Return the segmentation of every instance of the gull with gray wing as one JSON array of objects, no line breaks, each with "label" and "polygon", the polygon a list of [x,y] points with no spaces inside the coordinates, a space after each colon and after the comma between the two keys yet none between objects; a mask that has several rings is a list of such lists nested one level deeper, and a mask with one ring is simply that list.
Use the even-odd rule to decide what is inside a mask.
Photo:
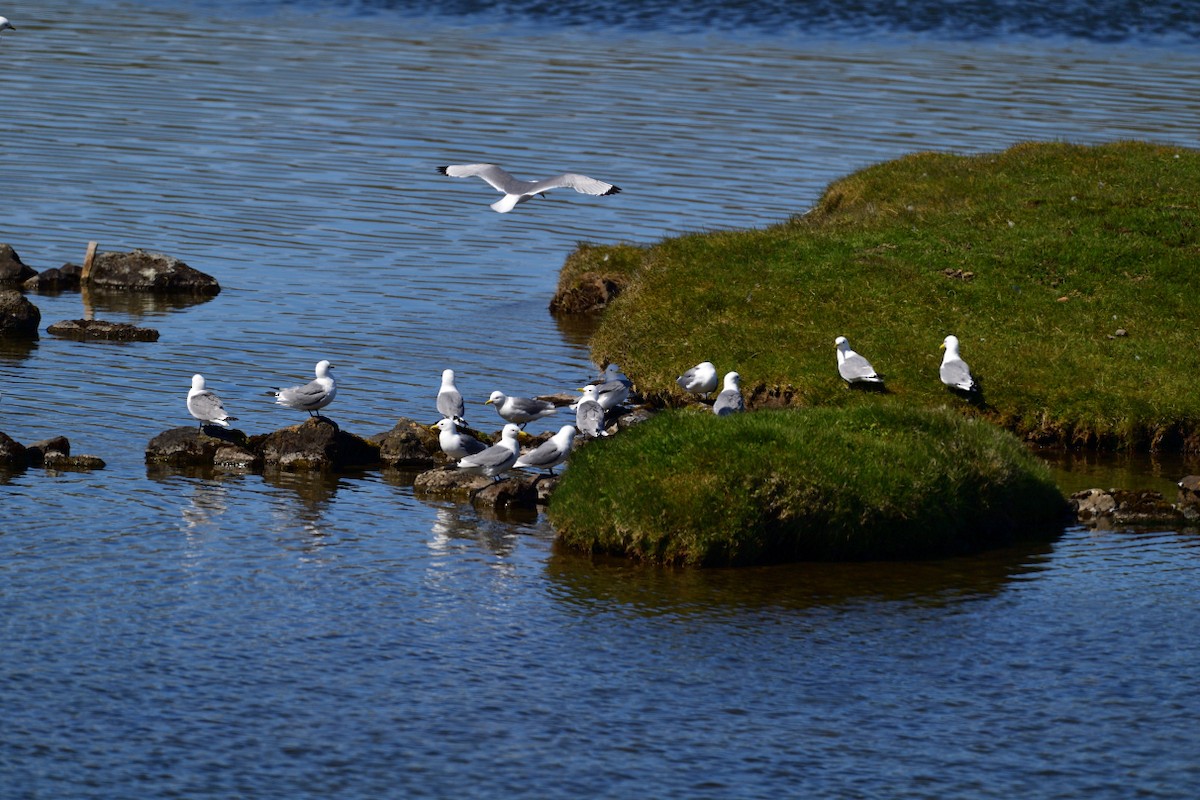
[{"label": "gull with gray wing", "polygon": [[499,480],[499,475],[512,468],[520,455],[520,449],[518,441],[519,429],[516,424],[510,423],[504,426],[500,442],[476,454],[462,458],[458,463],[458,468],[468,472],[493,478],[494,481]]},{"label": "gull with gray wing", "polygon": [[572,450],[576,429],[570,425],[565,425],[560,428],[559,432],[537,447],[519,457],[514,464],[514,468],[546,469],[553,476],[553,468],[567,459]]},{"label": "gull with gray wing", "polygon": [[315,412],[327,406],[334,400],[337,390],[336,382],[330,372],[333,366],[328,360],[320,360],[315,367],[315,379],[307,384],[280,389],[276,388],[271,392],[276,398],[276,404],[286,407],[308,412],[313,416],[320,416]]},{"label": "gull with gray wing", "polygon": [[612,195],[622,191],[619,187],[587,176],[574,173],[564,173],[551,178],[537,181],[529,181],[518,179],[494,163],[438,166],[438,171],[447,176],[460,178],[479,177],[499,192],[504,193],[504,197],[492,204],[491,208],[500,213],[507,213],[518,205],[555,188],[569,188],[581,193],[598,196]]}]

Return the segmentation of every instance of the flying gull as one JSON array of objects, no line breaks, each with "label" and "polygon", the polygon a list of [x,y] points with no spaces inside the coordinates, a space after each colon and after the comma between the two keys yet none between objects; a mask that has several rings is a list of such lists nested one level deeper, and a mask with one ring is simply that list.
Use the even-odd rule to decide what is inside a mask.
[{"label": "flying gull", "polygon": [[971,374],[967,364],[959,355],[959,339],[953,335],[947,335],[941,347],[945,352],[939,371],[941,381],[949,388],[965,392],[975,392],[978,387]]},{"label": "flying gull", "polygon": [[335,381],[329,371],[334,367],[328,360],[322,360],[315,365],[315,379],[308,384],[281,389],[276,388],[271,393],[275,395],[278,405],[309,412],[313,416],[321,416],[315,413],[330,404],[335,398],[337,389]]},{"label": "flying gull", "polygon": [[713,411],[717,416],[722,416],[745,411],[744,400],[740,391],[740,375],[736,372],[729,372],[724,376],[723,389],[717,397],[713,406]]},{"label": "flying gull", "polygon": [[519,180],[495,164],[467,164],[459,165],[438,166],[438,172],[451,177],[479,177],[506,196],[491,205],[492,210],[502,213],[509,212],[518,205],[555,188],[571,188],[580,193],[603,196],[619,193],[621,189],[611,184],[575,173],[564,173],[555,177],[537,181]]},{"label": "flying gull", "polygon": [[848,341],[844,336],[838,336],[835,341],[839,374],[850,385],[861,384],[865,385],[882,384],[882,379],[878,376],[870,363],[862,356],[850,348]]},{"label": "flying gull", "polygon": [[520,456],[514,464],[514,468],[547,469],[550,475],[554,474],[553,468],[567,459],[571,452],[577,430],[572,425],[563,425],[555,435],[534,449]]},{"label": "flying gull", "polygon": [[486,476],[498,480],[500,474],[511,468],[520,456],[520,450],[518,440],[519,429],[516,424],[510,423],[503,428],[501,441],[474,455],[469,455],[458,462],[459,468],[472,473]]},{"label": "flying gull", "polygon": [[493,392],[485,404],[494,404],[500,416],[508,422],[518,424],[523,429],[528,422],[547,416],[555,414],[557,410],[553,403],[537,399],[509,396],[497,390]]},{"label": "flying gull", "polygon": [[437,409],[444,418],[454,419],[458,425],[465,424],[465,406],[463,398],[455,385],[455,372],[451,369],[444,369],[442,375],[441,384],[436,401]]},{"label": "flying gull", "polygon": [[192,378],[192,384],[187,396],[186,404],[189,412],[193,417],[199,420],[201,429],[207,424],[214,424],[227,428],[231,427],[229,422],[238,419],[227,414],[219,397],[211,391],[207,389],[204,377],[200,374],[194,374]]},{"label": "flying gull", "polygon": [[16,30],[15,26],[9,21],[6,17],[0,16],[0,32],[7,29]]},{"label": "flying gull", "polygon": [[686,371],[676,379],[676,383],[685,391],[694,394],[704,394],[706,398],[717,387],[718,379],[717,372],[714,365],[707,360]]},{"label": "flying gull", "polygon": [[452,418],[445,418],[430,428],[439,431],[439,444],[444,453],[453,459],[458,460],[480,453],[488,447],[485,443],[469,435],[458,431],[456,421]]}]

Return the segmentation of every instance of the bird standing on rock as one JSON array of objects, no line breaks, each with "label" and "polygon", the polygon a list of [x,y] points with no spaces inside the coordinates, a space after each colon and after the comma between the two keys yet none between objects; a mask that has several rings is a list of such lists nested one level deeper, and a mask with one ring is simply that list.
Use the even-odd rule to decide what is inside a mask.
[{"label": "bird standing on rock", "polygon": [[476,454],[460,459],[457,467],[465,471],[493,478],[493,482],[499,480],[499,475],[511,468],[521,455],[518,439],[519,429],[516,424],[510,423],[503,428],[501,441]]},{"label": "bird standing on rock", "polygon": [[271,392],[276,398],[276,404],[286,407],[308,412],[313,416],[320,416],[316,412],[330,404],[335,399],[337,388],[336,383],[330,371],[334,366],[327,360],[321,360],[315,366],[315,379],[307,384],[283,389],[276,388]]},{"label": "bird standing on rock", "polygon": [[205,424],[214,424],[227,428],[231,427],[229,423],[238,419],[227,414],[219,397],[214,393],[206,388],[205,378],[200,374],[194,374],[192,378],[192,384],[187,396],[186,405],[190,414],[200,421],[200,426],[202,430]]},{"label": "bird standing on rock", "polygon": [[453,419],[459,425],[465,424],[465,405],[463,397],[455,385],[455,372],[451,369],[445,369],[442,373],[441,385],[436,400],[437,411],[445,418]]},{"label": "bird standing on rock", "polygon": [[455,460],[459,460],[486,450],[488,445],[472,436],[458,431],[456,421],[451,418],[445,418],[430,428],[439,431],[439,444],[444,453]]},{"label": "bird standing on rock", "polygon": [[570,425],[565,425],[560,428],[559,432],[537,447],[519,457],[514,464],[514,468],[522,468],[545,469],[553,476],[553,468],[566,460],[572,451],[576,429]]},{"label": "bird standing on rock", "polygon": [[554,404],[543,400],[506,395],[498,390],[493,392],[485,403],[494,405],[499,415],[508,422],[518,424],[522,430],[527,423],[546,416],[555,414],[558,410]]}]

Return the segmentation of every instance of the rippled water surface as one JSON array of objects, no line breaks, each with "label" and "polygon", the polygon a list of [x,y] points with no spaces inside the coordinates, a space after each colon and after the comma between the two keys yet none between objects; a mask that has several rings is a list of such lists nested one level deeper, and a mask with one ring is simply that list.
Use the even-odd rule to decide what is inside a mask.
[{"label": "rippled water surface", "polygon": [[[109,463],[99,472],[0,474],[0,797],[31,797],[1192,797],[1199,782],[1194,667],[1200,657],[1196,531],[1065,533],[1052,544],[942,562],[695,572],[646,569],[559,553],[541,516],[484,516],[461,504],[418,501],[402,476],[380,471],[340,478],[201,476],[145,468],[144,444],[159,431],[191,422],[182,404],[192,372],[202,371],[250,433],[299,421],[261,394],[267,387],[307,380],[317,359],[333,359],[343,386],[328,414],[350,431],[376,434],[402,415],[430,419],[440,370],[453,366],[481,424],[497,421],[481,402],[493,388],[529,394],[572,388],[591,373],[586,330],[547,315],[559,266],[577,241],[649,241],[683,231],[764,225],[808,209],[828,182],[863,166],[921,148],[976,153],[1035,138],[1094,143],[1131,137],[1199,147],[1200,61],[1186,4],[1073,4],[1033,16],[1019,4],[957,4],[949,16],[924,3],[902,19],[892,4],[642,4],[537,4],[78,2],[5,3],[17,30],[0,34],[0,236],[37,270],[81,260],[89,239],[105,250],[159,249],[217,277],[222,294],[194,305],[116,297],[34,296],[46,323],[89,315],[158,328],[157,344],[82,344],[45,335],[33,345],[0,344],[0,430],[25,443],[58,434]],[[486,160],[531,178],[570,168],[623,186],[613,198],[556,193],[499,216],[485,184],[438,176],[436,165]],[[1139,474],[1165,492],[1192,462],[1106,466],[1097,483]],[[1070,458],[1058,462],[1064,486],[1086,483],[1096,465]]]}]

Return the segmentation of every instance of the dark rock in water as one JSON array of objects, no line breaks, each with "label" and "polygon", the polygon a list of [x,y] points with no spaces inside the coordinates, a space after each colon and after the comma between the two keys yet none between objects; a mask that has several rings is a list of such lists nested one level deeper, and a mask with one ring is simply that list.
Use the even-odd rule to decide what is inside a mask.
[{"label": "dark rock in water", "polygon": [[70,456],[70,442],[65,436],[57,436],[31,444],[26,447],[30,465],[43,466],[46,458],[54,455],[63,456]]},{"label": "dark rock in water", "polygon": [[41,317],[39,309],[17,291],[13,290],[0,289],[0,336],[7,336],[23,338],[37,338]]},{"label": "dark rock in water", "polygon": [[437,457],[441,452],[437,434],[428,427],[409,418],[400,418],[390,431],[370,438],[380,445],[380,458],[385,465],[392,467],[433,467],[437,462]]},{"label": "dark rock in water", "polygon": [[104,321],[104,320],[63,320],[48,326],[47,332],[56,335],[79,340],[142,341],[157,341],[159,333],[156,329],[138,327],[130,324]]},{"label": "dark rock in water", "polygon": [[265,465],[287,470],[337,470],[349,467],[371,467],[380,465],[380,445],[358,436],[341,431],[333,421],[324,417],[310,417],[301,424],[273,432],[262,439],[257,448]]},{"label": "dark rock in water", "polygon": [[435,497],[454,499],[468,499],[472,493],[491,484],[492,480],[484,476],[476,475],[459,469],[455,466],[447,466],[423,472],[414,478],[413,487],[416,496]]},{"label": "dark rock in water", "polygon": [[491,482],[471,495],[471,502],[476,508],[495,509],[515,507],[534,508],[538,501],[538,488],[539,476],[529,476],[515,475],[496,482]]},{"label": "dark rock in water", "polygon": [[1079,521],[1090,524],[1106,524],[1136,526],[1181,524],[1184,520],[1184,514],[1179,508],[1164,499],[1160,492],[1149,490],[1134,491],[1119,489],[1105,490],[1094,488],[1072,494],[1070,504],[1075,511]]},{"label": "dark rock in water", "polygon": [[23,285],[25,281],[36,275],[36,271],[23,263],[13,248],[5,243],[0,243],[0,287],[10,287],[15,288]]},{"label": "dark rock in water", "polygon": [[99,289],[124,289],[157,293],[177,293],[210,295],[219,293],[220,288],[215,278],[192,268],[179,259],[159,253],[136,249],[128,253],[105,252],[95,255],[87,285]]},{"label": "dark rock in water", "polygon": [[557,474],[552,476],[546,475],[542,475],[537,478],[535,486],[536,492],[536,501],[538,505],[547,505],[551,495],[558,484],[560,478]]},{"label": "dark rock in water", "polygon": [[1178,483],[1179,489],[1177,503],[1185,517],[1190,521],[1200,520],[1200,475],[1190,475],[1185,477]]},{"label": "dark rock in water", "polygon": [[171,429],[159,434],[149,442],[145,455],[146,462],[152,464],[165,464],[175,466],[205,466],[241,464],[258,465],[260,458],[248,448],[245,434],[236,430],[229,431],[211,425],[201,429],[195,425]]},{"label": "dark rock in water", "polygon": [[80,265],[66,263],[60,268],[50,268],[25,280],[23,286],[26,291],[53,292],[79,289],[82,270]]},{"label": "dark rock in water", "polygon": [[62,471],[87,471],[105,468],[106,464],[100,457],[85,455],[71,456],[55,452],[51,452],[45,456],[43,465],[46,469]]},{"label": "dark rock in water", "polygon": [[0,430],[0,467],[15,468],[25,468],[28,464],[28,455],[25,447]]}]

